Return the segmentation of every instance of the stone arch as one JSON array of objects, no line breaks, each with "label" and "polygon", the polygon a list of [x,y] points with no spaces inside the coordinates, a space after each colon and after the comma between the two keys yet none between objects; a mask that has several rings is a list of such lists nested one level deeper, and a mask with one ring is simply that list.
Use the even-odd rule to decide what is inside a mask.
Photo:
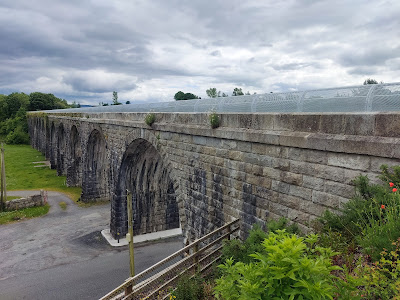
[{"label": "stone arch", "polygon": [[54,122],[51,123],[50,132],[50,154],[50,160],[51,168],[54,169],[56,168],[56,135],[56,131]]},{"label": "stone arch", "polygon": [[82,188],[82,193],[81,200],[85,202],[100,201],[109,200],[109,167],[107,163],[107,144],[104,136],[98,129],[93,129],[89,137],[87,144],[84,165],[83,165]]},{"label": "stone arch", "polygon": [[57,136],[57,143],[56,152],[57,158],[56,156],[57,162],[57,173],[59,177],[65,173],[65,169],[64,165],[65,161],[65,151],[66,145],[65,136],[65,132],[63,123],[60,123],[58,127]]},{"label": "stone arch", "polygon": [[71,128],[69,143],[69,152],[70,156],[68,161],[67,174],[67,182],[68,186],[81,186],[82,160],[82,150],[81,145],[80,134],[77,128],[74,124]]},{"label": "stone arch", "polygon": [[133,213],[133,226],[135,235],[176,228],[180,227],[180,214],[177,193],[178,187],[174,179],[173,171],[163,155],[156,149],[154,145],[147,140],[142,138],[137,138],[128,145],[122,159],[112,203],[111,232],[114,237],[126,235],[127,229],[127,204],[126,189],[132,191]]}]

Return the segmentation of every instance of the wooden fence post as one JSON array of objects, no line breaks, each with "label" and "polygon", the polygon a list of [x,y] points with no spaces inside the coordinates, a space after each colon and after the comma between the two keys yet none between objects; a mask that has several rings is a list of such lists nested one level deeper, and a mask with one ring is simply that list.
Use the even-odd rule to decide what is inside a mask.
[{"label": "wooden fence post", "polygon": [[2,143],[1,145],[1,204],[0,202],[1,207],[1,211],[5,210],[4,209],[5,203],[7,201],[6,182],[5,163],[4,152],[4,148]]},{"label": "wooden fence post", "polygon": [[[133,221],[132,200],[132,194],[131,192],[127,190],[127,203],[128,223],[128,232],[126,237],[128,241],[129,245],[130,261],[130,276],[133,277],[135,276],[134,263],[134,255],[133,234]],[[132,291],[132,285],[130,285],[125,288],[125,295],[129,295]]]}]

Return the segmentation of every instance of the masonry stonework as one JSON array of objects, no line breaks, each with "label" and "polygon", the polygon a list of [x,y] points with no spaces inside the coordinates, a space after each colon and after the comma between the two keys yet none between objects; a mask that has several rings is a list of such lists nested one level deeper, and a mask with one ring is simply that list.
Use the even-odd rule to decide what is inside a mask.
[{"label": "masonry stonework", "polygon": [[338,114],[220,114],[221,126],[211,130],[207,114],[167,113],[157,113],[155,123],[150,127],[144,123],[145,113],[57,113],[47,112],[46,115],[30,114],[29,123],[32,146],[45,154],[60,174],[67,174],[67,184],[83,186],[82,201],[91,201],[109,199],[111,203],[111,231],[114,236],[127,233],[126,189],[133,192],[134,221],[139,234],[182,226],[186,238],[192,240],[235,218],[241,218],[241,235],[245,236],[254,223],[265,224],[266,219],[284,217],[298,224],[305,231],[309,230],[310,223],[327,209],[334,210],[340,208],[354,193],[353,179],[361,174],[366,175],[375,183],[382,164],[395,165],[399,164],[400,153],[398,133],[400,129],[400,113]]}]

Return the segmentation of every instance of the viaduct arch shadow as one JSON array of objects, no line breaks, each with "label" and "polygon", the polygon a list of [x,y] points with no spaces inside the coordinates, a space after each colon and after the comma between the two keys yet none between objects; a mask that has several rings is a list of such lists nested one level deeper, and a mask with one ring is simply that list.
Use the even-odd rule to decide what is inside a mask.
[{"label": "viaduct arch shadow", "polygon": [[65,150],[66,146],[65,139],[65,132],[64,127],[62,123],[60,123],[58,127],[57,144],[56,151],[56,155],[57,175],[59,176],[63,175],[65,171],[64,162],[65,164]]},{"label": "viaduct arch shadow", "polygon": [[70,186],[81,186],[82,161],[82,150],[81,146],[80,135],[75,124],[71,128],[69,149],[70,157],[68,164],[67,171],[67,184]]},{"label": "viaduct arch shadow", "polygon": [[81,200],[85,202],[109,200],[109,169],[107,165],[106,155],[107,147],[105,139],[102,133],[99,130],[95,129],[90,134],[87,144],[82,181],[82,193]]},{"label": "viaduct arch shadow", "polygon": [[180,226],[178,204],[174,186],[171,176],[171,171],[167,167],[160,154],[152,144],[146,140],[140,138],[133,141],[127,148],[123,157],[118,176],[118,180],[111,207],[111,232],[114,237],[123,236],[127,233],[127,199],[126,190],[132,191],[133,223],[134,233],[135,235],[177,228]]},{"label": "viaduct arch shadow", "polygon": [[54,122],[51,123],[50,134],[50,145],[51,143],[50,150],[50,161],[51,167],[52,169],[56,169],[56,145],[57,147],[56,140],[56,131]]}]

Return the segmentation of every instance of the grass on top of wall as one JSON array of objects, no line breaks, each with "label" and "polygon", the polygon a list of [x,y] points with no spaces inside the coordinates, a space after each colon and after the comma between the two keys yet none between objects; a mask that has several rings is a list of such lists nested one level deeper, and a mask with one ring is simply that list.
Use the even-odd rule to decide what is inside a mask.
[{"label": "grass on top of wall", "polygon": [[7,201],[11,201],[11,200],[23,198],[19,196],[7,196],[6,202]]},{"label": "grass on top of wall", "polygon": [[17,190],[38,190],[42,189],[61,192],[66,194],[73,200],[77,202],[81,194],[81,187],[66,187],[66,176],[57,176],[57,171],[46,167],[35,167],[34,162],[45,161],[45,158],[43,154],[27,145],[5,145],[5,156],[6,182],[8,191]]}]

